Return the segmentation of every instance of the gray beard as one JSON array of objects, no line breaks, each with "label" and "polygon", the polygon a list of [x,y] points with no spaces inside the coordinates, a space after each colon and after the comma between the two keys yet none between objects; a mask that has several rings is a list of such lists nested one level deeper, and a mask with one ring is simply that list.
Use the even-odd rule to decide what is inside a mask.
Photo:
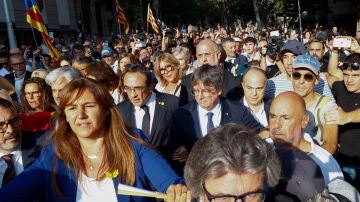
[{"label": "gray beard", "polygon": [[7,152],[12,152],[16,150],[20,149],[20,144],[21,146],[20,142],[16,145],[11,147],[7,146],[3,145],[5,144],[0,144],[0,150],[9,151]]}]

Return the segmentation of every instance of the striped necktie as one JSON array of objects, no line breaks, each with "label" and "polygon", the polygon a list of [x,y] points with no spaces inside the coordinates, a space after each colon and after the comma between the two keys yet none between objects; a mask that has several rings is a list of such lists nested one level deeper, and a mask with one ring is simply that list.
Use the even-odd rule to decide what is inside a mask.
[{"label": "striped necktie", "polygon": [[11,154],[7,154],[9,155],[4,155],[1,157],[8,165],[7,169],[5,171],[2,182],[2,187],[6,184],[13,178],[15,177],[16,173],[15,174],[15,169],[14,164],[12,158],[13,155]]}]

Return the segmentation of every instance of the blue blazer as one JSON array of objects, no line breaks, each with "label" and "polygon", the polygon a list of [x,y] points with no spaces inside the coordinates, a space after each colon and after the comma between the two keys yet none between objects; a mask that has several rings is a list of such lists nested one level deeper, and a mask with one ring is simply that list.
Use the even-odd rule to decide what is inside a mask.
[{"label": "blue blazer", "polygon": [[[56,158],[53,144],[50,144],[44,148],[38,159],[30,166],[0,190],[0,201],[3,202],[9,201],[13,202],[34,201],[34,200],[59,202],[66,201],[75,201],[76,199],[77,186],[78,182],[74,171],[66,166],[63,162]],[[150,183],[158,191],[164,193],[171,184],[185,184],[182,178],[177,175],[160,155],[151,149],[144,146],[134,141],[131,141],[135,156],[136,162],[136,177],[134,187],[151,190]],[[122,202],[133,201],[139,202],[152,201],[156,201],[155,199],[142,197],[136,197],[117,194],[117,199]],[[56,166],[56,180],[66,198],[64,199],[60,198],[54,191],[52,175],[54,162]],[[119,182],[117,178],[113,178],[114,189],[116,194]]]}]

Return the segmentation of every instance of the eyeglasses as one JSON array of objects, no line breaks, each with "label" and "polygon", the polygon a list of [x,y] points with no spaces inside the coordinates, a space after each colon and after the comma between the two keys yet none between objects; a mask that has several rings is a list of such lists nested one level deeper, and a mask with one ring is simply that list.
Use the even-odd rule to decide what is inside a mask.
[{"label": "eyeglasses", "polygon": [[302,74],[298,72],[294,72],[292,73],[292,77],[294,80],[298,80],[302,77],[306,80],[304,81],[311,82],[314,80],[314,76],[310,74]]},{"label": "eyeglasses", "polygon": [[205,192],[206,197],[207,197],[209,202],[235,202],[238,200],[240,200],[242,202],[259,202],[264,201],[267,191],[266,186],[264,190],[259,190],[251,192],[246,193],[241,195],[230,195],[212,196],[207,190],[204,184],[202,184],[202,186]]},{"label": "eyeglasses", "polygon": [[343,65],[341,67],[342,70],[347,70],[348,68],[352,68],[350,69],[357,71],[355,70],[359,70],[360,66],[360,64],[358,63],[343,63]]},{"label": "eyeglasses", "polygon": [[172,65],[169,65],[165,66],[165,68],[159,68],[160,74],[162,75],[166,73],[174,70],[174,66]]},{"label": "eyeglasses", "polygon": [[123,92],[129,93],[127,94],[134,92],[136,92],[138,94],[143,92],[143,90],[144,90],[148,87],[143,86],[137,87],[131,87],[125,86],[123,90],[125,91]]},{"label": "eyeglasses", "polygon": [[202,90],[196,89],[192,89],[192,95],[197,96],[199,96],[201,94],[206,97],[210,96],[216,92],[215,90],[204,89]]},{"label": "eyeglasses", "polygon": [[15,128],[20,126],[21,120],[21,118],[17,116],[5,122],[0,122],[0,131],[1,133],[5,133],[7,131],[9,123],[12,127],[16,127]]},{"label": "eyeglasses", "polygon": [[198,58],[205,58],[203,57],[207,58],[214,54],[214,52],[210,52],[212,53],[208,53],[196,54],[197,59]]},{"label": "eyeglasses", "polygon": [[33,92],[25,92],[24,94],[26,98],[33,97],[39,97],[41,94],[41,92],[37,91]]},{"label": "eyeglasses", "polygon": [[17,67],[21,66],[25,64],[25,62],[21,62],[23,63],[19,63],[11,64],[12,67]]}]

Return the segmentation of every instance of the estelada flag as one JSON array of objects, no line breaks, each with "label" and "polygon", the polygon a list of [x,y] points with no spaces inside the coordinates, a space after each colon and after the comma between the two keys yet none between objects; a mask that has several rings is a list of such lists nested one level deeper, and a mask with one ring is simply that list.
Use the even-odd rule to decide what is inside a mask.
[{"label": "estelada flag", "polygon": [[59,59],[60,55],[56,48],[53,45],[49,36],[40,11],[37,5],[35,0],[24,0],[26,11],[26,20],[31,26],[39,31],[42,35],[44,42],[48,49],[51,57],[57,60]]},{"label": "estelada flag", "polygon": [[150,4],[148,4],[147,20],[149,22],[156,33],[159,33],[159,28],[156,22],[156,21],[155,17],[154,17],[152,12],[150,8]]},{"label": "estelada flag", "polygon": [[123,24],[124,29],[126,34],[128,34],[129,30],[130,30],[130,26],[125,16],[125,14],[118,1],[119,0],[115,0],[116,11],[117,19],[118,23]]}]

